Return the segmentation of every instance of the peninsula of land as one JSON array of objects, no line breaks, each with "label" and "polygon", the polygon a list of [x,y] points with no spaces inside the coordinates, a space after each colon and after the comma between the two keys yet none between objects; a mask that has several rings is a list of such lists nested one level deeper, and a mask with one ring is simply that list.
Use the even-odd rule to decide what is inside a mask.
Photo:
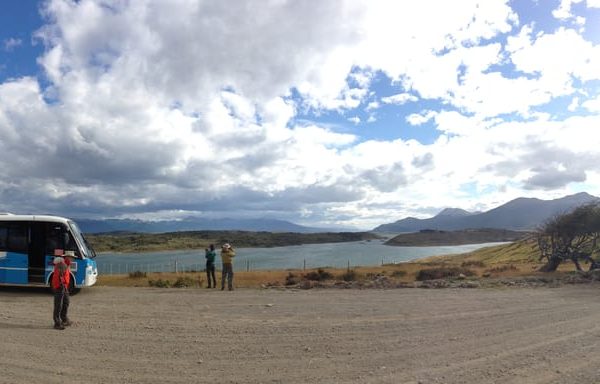
[{"label": "peninsula of land", "polygon": [[187,231],[183,232],[155,233],[136,233],[126,232],[95,234],[89,234],[85,236],[97,252],[145,252],[192,249],[202,249],[214,244],[218,246],[225,243],[230,243],[237,247],[249,248],[260,247],[276,247],[309,244],[367,241],[381,238],[377,234],[370,232],[332,232],[310,233],[278,232],[226,231]]},{"label": "peninsula of land", "polygon": [[412,233],[406,233],[398,235],[385,242],[386,245],[397,246],[445,246],[499,242],[511,242],[520,240],[530,236],[529,232],[498,229],[491,229],[470,229],[453,231],[431,230],[427,229]]}]

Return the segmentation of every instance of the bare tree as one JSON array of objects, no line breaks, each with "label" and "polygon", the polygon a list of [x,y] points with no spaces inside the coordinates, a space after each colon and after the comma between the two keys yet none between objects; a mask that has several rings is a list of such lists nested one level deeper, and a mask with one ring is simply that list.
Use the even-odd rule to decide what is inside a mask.
[{"label": "bare tree", "polygon": [[600,260],[596,260],[600,251],[597,246],[600,235],[600,203],[592,203],[578,207],[569,213],[558,215],[548,220],[537,232],[537,241],[540,252],[540,260],[546,260],[546,264],[539,270],[547,272],[555,271],[562,262],[569,261],[574,263],[578,271],[583,271],[582,263],[589,263],[589,270],[600,269]]}]

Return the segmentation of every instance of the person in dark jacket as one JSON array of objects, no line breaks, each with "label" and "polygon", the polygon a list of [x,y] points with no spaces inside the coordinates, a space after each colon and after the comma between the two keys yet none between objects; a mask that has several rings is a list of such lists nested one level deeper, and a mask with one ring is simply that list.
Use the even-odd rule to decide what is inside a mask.
[{"label": "person in dark jacket", "polygon": [[206,267],[207,280],[208,282],[207,288],[216,288],[215,265],[216,252],[214,244],[210,244],[209,248],[205,249]]},{"label": "person in dark jacket", "polygon": [[56,256],[53,261],[54,267],[51,282],[51,286],[54,293],[54,308],[53,312],[54,328],[59,330],[63,330],[72,324],[68,317],[68,310],[70,303],[70,299],[69,290],[71,277],[70,272],[71,259],[75,254],[71,251],[66,251],[64,257]]}]

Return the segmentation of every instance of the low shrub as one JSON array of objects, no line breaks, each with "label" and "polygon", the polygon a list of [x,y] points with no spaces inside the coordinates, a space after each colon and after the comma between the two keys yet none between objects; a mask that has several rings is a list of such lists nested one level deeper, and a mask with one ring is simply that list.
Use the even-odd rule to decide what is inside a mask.
[{"label": "low shrub", "polygon": [[461,267],[465,268],[470,267],[477,267],[481,268],[485,267],[485,263],[481,261],[471,260],[473,261],[466,261],[461,264]]},{"label": "low shrub", "polygon": [[190,277],[186,276],[182,277],[180,277],[174,282],[172,286],[176,288],[181,288],[192,287],[201,285],[202,282],[200,280],[196,280]]},{"label": "low shrub", "polygon": [[462,274],[466,276],[472,276],[475,274],[470,270],[465,268],[455,267],[442,267],[438,268],[424,269],[418,272],[416,276],[416,281],[434,280],[448,278],[454,278],[458,277]]},{"label": "low shrub", "polygon": [[333,278],[332,274],[326,271],[325,271],[321,268],[320,268],[316,271],[312,271],[304,275],[304,279],[306,280],[315,281],[320,281],[329,280]]},{"label": "low shrub", "polygon": [[343,281],[356,281],[358,276],[356,272],[353,270],[349,270],[340,276]]},{"label": "low shrub", "polygon": [[404,277],[407,273],[406,271],[400,270],[396,270],[398,271],[393,271],[391,274],[392,277],[397,278]]},{"label": "low shrub", "polygon": [[498,273],[510,271],[514,271],[518,270],[518,268],[512,264],[508,264],[510,265],[504,265],[491,268],[486,270],[485,272],[492,273]]},{"label": "low shrub", "polygon": [[171,286],[171,282],[168,280],[159,279],[155,280],[149,280],[148,282],[149,286],[154,287],[163,288],[167,288]]},{"label": "low shrub", "polygon": [[145,278],[147,277],[147,273],[146,272],[138,271],[133,271],[135,272],[130,272],[129,275],[130,278]]},{"label": "low shrub", "polygon": [[290,271],[286,277],[284,285],[285,284],[286,286],[290,286],[298,284],[300,282],[300,278],[291,272]]}]

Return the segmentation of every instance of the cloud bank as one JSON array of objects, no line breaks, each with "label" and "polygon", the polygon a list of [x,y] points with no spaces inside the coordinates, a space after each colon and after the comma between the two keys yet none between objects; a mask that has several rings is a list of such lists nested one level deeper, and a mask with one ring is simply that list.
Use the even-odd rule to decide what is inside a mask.
[{"label": "cloud bank", "polygon": [[[447,207],[487,209],[520,196],[551,198],[583,190],[600,195],[599,157],[600,41],[586,38],[585,28],[598,20],[580,10],[598,7],[594,2],[563,1],[554,9],[538,8],[552,17],[555,24],[542,26],[518,11],[509,0],[447,2],[430,0],[418,2],[356,1],[149,1],[53,0],[42,4],[45,26],[33,34],[46,48],[37,60],[45,76],[5,79],[0,85],[0,211],[62,214],[74,217],[114,217],[169,218],[196,215],[211,217],[274,217],[310,225],[351,225],[361,229]],[[429,123],[437,136],[431,145],[412,139],[365,139],[361,130],[370,130],[366,118],[359,118],[358,112],[376,113],[383,108],[398,108],[394,129],[421,129]],[[376,88],[376,79],[383,79],[401,91],[382,95]],[[334,125],[319,118],[326,114],[340,117]],[[18,48],[15,40],[4,47]],[[314,116],[310,122],[300,116]]]}]

